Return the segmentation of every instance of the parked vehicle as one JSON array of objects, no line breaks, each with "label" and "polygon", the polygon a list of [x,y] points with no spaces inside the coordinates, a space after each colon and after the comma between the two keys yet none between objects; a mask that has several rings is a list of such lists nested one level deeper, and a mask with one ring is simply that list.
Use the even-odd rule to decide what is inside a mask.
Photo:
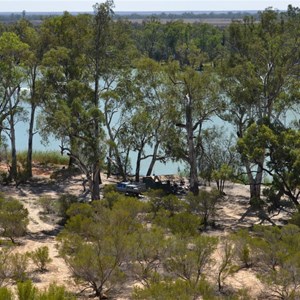
[{"label": "parked vehicle", "polygon": [[146,191],[146,186],[144,183],[132,182],[118,182],[116,188],[118,192],[120,192],[124,193],[128,195],[138,196],[142,193]]}]

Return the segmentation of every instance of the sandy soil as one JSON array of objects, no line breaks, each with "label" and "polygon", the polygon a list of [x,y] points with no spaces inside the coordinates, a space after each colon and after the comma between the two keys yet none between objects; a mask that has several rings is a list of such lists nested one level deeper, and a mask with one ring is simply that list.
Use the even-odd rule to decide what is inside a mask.
[{"label": "sandy soil", "polygon": [[[80,196],[84,196],[81,175],[54,182],[50,180],[50,170],[35,169],[35,183],[30,184],[22,184],[17,187],[13,186],[0,186],[0,190],[6,195],[14,197],[20,200],[28,210],[30,219],[27,236],[17,240],[21,245],[14,250],[23,253],[27,251],[32,251],[42,246],[48,245],[52,262],[49,264],[48,271],[44,273],[33,272],[33,280],[38,288],[44,288],[55,281],[58,284],[67,286],[71,290],[78,291],[70,275],[70,272],[63,259],[58,256],[56,236],[61,229],[58,224],[45,222],[41,216],[41,208],[36,201],[42,196],[58,197],[62,193],[71,193]],[[216,224],[219,229],[210,230],[207,234],[211,235],[222,236],[239,228],[251,226],[262,222],[254,213],[249,210],[249,191],[247,187],[239,184],[228,184],[225,189],[226,195],[217,208]],[[257,299],[257,295],[263,290],[263,287],[253,272],[245,270],[241,270],[232,277],[227,278],[226,282],[234,288],[250,288],[253,299]],[[130,299],[131,283],[123,290],[123,296],[118,299]],[[103,174],[102,178],[104,184],[116,182],[116,179],[107,180]],[[280,223],[285,216],[279,215],[275,221]],[[216,252],[216,260],[220,253]]]}]

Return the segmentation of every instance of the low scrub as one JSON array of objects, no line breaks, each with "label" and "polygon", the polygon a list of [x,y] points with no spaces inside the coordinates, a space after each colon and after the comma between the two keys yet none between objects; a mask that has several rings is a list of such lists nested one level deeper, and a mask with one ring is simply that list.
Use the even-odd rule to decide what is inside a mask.
[{"label": "low scrub", "polygon": [[[69,161],[69,157],[60,155],[60,152],[56,151],[34,151],[33,154],[33,161],[40,164],[47,165],[51,164],[58,165],[67,165]],[[26,162],[27,152],[28,151],[21,151],[17,154],[19,162]]]}]

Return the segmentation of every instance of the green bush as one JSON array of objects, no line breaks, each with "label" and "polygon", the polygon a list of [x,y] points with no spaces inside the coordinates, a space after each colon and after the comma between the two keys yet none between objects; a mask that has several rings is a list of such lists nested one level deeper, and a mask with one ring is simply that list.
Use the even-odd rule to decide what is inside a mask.
[{"label": "green bush", "polygon": [[55,204],[56,200],[55,200],[50,196],[43,196],[38,199],[38,202],[40,206],[41,206],[44,214],[50,214],[55,213]]},{"label": "green bush", "polygon": [[201,218],[188,212],[181,212],[167,219],[167,225],[173,234],[192,236],[199,234],[200,225],[202,222]]},{"label": "green bush", "polygon": [[[60,152],[58,151],[34,151],[33,154],[32,158],[34,162],[36,162],[40,164],[48,165],[49,164],[64,165],[68,165],[69,161],[69,157],[67,156],[62,156]],[[17,155],[19,161],[21,161],[25,162],[26,160],[27,155],[27,151],[19,151]]]},{"label": "green bush", "polygon": [[15,299],[13,298],[13,294],[11,290],[10,290],[6,287],[0,287],[0,300],[11,300]]},{"label": "green bush", "polygon": [[174,299],[187,300],[198,299],[200,295],[202,299],[209,300],[213,300],[217,299],[212,288],[210,286],[203,278],[196,286],[192,286],[187,282],[180,280],[172,281],[168,280],[164,281],[156,282],[152,284],[146,288],[135,288],[132,295],[132,299],[137,300],[176,300]]},{"label": "green bush", "polygon": [[28,218],[28,211],[24,207],[22,203],[15,199],[11,198],[6,199],[0,194],[0,228],[2,228],[2,236],[10,238],[13,243],[15,243],[14,238],[24,236],[26,233],[27,226],[29,221]]},{"label": "green bush", "polygon": [[179,200],[177,196],[173,195],[168,195],[166,196],[162,190],[154,190],[149,193],[150,202],[149,200],[150,206],[150,211],[156,216],[159,211],[159,210],[163,209],[169,212],[170,216],[174,215],[174,213],[180,211],[184,206],[183,201]]},{"label": "green bush", "polygon": [[0,250],[0,286],[2,286],[9,278],[11,273],[9,263],[9,257],[10,253],[9,250],[4,248]]},{"label": "green bush", "polygon": [[105,206],[111,209],[112,209],[114,204],[124,197],[124,195],[119,193],[115,191],[108,191],[110,192],[105,192],[104,197]]},{"label": "green bush", "polygon": [[18,300],[36,300],[37,290],[33,285],[31,281],[29,280],[26,281],[17,283],[17,290]]},{"label": "green bush", "polygon": [[16,282],[23,282],[27,280],[28,279],[28,275],[27,271],[28,267],[28,260],[29,258],[28,253],[23,254],[17,253],[9,255],[9,264],[11,273],[10,276],[11,279]]},{"label": "green bush", "polygon": [[294,213],[289,221],[289,223],[297,226],[300,227],[300,211],[298,211]]},{"label": "green bush", "polygon": [[256,252],[255,254],[255,249],[252,244],[253,244],[252,241],[254,241],[249,234],[247,230],[243,229],[241,229],[231,236],[235,246],[234,249],[236,256],[240,262],[242,268],[251,268],[254,263],[256,259],[255,258]]},{"label": "green bush", "polygon": [[195,214],[199,215],[202,218],[204,230],[209,225],[214,225],[214,220],[216,209],[216,205],[221,196],[220,197],[220,192],[215,189],[211,191],[206,191],[204,190],[200,191],[198,195],[196,196],[190,193],[188,194],[186,198],[188,206],[188,211]]},{"label": "green bush", "polygon": [[37,298],[36,296],[36,300],[76,300],[76,297],[74,296],[70,293],[66,291],[64,286],[59,286],[55,284],[51,284],[45,291],[41,291],[39,292]]},{"label": "green bush", "polygon": [[49,257],[49,249],[47,246],[43,246],[30,253],[30,257],[37,267],[39,271],[43,272],[47,270],[45,266],[53,260]]},{"label": "green bush", "polygon": [[76,196],[69,194],[62,194],[56,202],[56,206],[58,215],[61,217],[62,217],[63,221],[66,221],[68,216],[67,214],[67,210],[71,207],[72,204],[77,203],[78,203],[78,199]]}]

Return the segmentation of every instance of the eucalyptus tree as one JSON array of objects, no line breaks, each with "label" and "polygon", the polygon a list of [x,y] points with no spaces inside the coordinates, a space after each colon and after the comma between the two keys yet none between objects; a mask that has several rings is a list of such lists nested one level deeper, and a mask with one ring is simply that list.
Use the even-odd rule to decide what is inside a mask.
[{"label": "eucalyptus tree", "polygon": [[122,147],[124,139],[120,136],[124,134],[123,129],[123,124],[127,122],[125,114],[126,107],[126,102],[124,96],[124,92],[127,88],[128,78],[131,78],[133,70],[132,68],[133,62],[139,55],[130,36],[131,30],[129,23],[126,21],[119,21],[111,24],[109,53],[106,58],[106,65],[109,66],[104,72],[101,77],[101,92],[100,107],[104,114],[105,126],[107,135],[108,153],[107,170],[108,176],[110,176],[113,163],[118,171],[125,181],[127,172],[126,169],[127,165],[126,160],[127,152],[126,148]]},{"label": "eucalyptus tree", "polygon": [[[42,24],[41,31],[41,39],[47,50],[43,57],[43,64],[42,69],[44,93],[43,110],[43,116],[44,124],[40,123],[42,137],[47,138],[49,131],[58,139],[63,139],[72,151],[76,152],[78,142],[75,136],[78,132],[76,116],[78,114],[75,104],[77,100],[77,109],[78,111],[78,106],[86,106],[85,100],[89,89],[89,77],[87,71],[83,45],[87,43],[88,37],[91,30],[89,24],[91,18],[85,15],[73,16],[68,13],[64,13],[64,15],[48,19]],[[56,119],[55,113],[57,113],[64,110],[64,105],[70,109],[70,114],[65,116],[71,118],[70,122],[62,122],[62,120]],[[74,159],[70,157],[69,167],[73,165]],[[67,124],[71,126],[66,129]],[[74,116],[73,120],[71,116]]]},{"label": "eucalyptus tree", "polygon": [[243,153],[247,153],[247,155],[252,161],[256,162],[262,153],[266,152],[267,160],[266,164],[262,166],[263,169],[272,179],[271,187],[263,192],[267,197],[267,201],[271,204],[270,209],[280,209],[285,203],[280,199],[284,196],[293,203],[296,207],[299,207],[300,203],[299,199],[300,195],[299,189],[300,185],[299,168],[300,168],[299,161],[300,156],[299,147],[299,139],[300,135],[299,130],[289,128],[288,130],[281,125],[266,124],[260,125],[253,123],[248,129],[243,138],[239,140],[238,146],[242,149]]},{"label": "eucalyptus tree", "polygon": [[43,91],[40,78],[41,76],[40,69],[44,52],[46,47],[43,43],[41,36],[40,31],[36,28],[28,21],[24,19],[22,19],[13,26],[14,30],[22,41],[23,42],[29,44],[29,54],[25,62],[26,80],[28,91],[27,95],[25,97],[25,101],[29,103],[30,107],[30,112],[28,134],[28,146],[27,153],[26,172],[28,177],[32,177],[32,162],[33,142],[33,138],[35,133],[35,125],[36,111],[38,106],[41,102]]},{"label": "eucalyptus tree", "polygon": [[[247,17],[243,23],[237,22],[233,22],[228,29],[228,56],[223,58],[219,63],[222,67],[222,73],[224,93],[228,102],[228,111],[223,115],[224,119],[230,122],[235,126],[238,138],[242,138],[250,124],[254,122],[258,124],[282,122],[284,113],[295,104],[296,99],[294,93],[297,82],[295,75],[295,70],[297,67],[297,60],[295,60],[295,55],[299,55],[294,46],[296,39],[291,39],[286,30],[287,29],[285,21],[281,19],[278,12],[271,10],[267,10],[260,14],[260,23],[255,23],[253,19]],[[261,157],[254,162],[244,153],[240,152],[242,164],[245,168],[250,188],[250,198],[260,198],[263,175],[263,167],[266,156],[265,152],[261,152]]]},{"label": "eucalyptus tree", "polygon": [[0,136],[4,129],[9,136],[11,147],[11,158],[12,158],[9,176],[12,179],[16,180],[18,175],[17,168],[16,137],[15,130],[15,125],[22,111],[20,103],[22,97],[21,84],[26,80],[26,73],[24,67],[25,60],[27,59],[28,51],[29,46],[25,43],[23,43],[15,33],[9,32],[4,32],[0,38],[0,55],[1,59],[0,66],[0,91],[1,95],[0,110]]},{"label": "eucalyptus tree", "polygon": [[168,100],[169,116],[173,123],[173,127],[171,127],[168,142],[168,148],[174,157],[187,163],[190,173],[190,189],[195,195],[199,193],[198,165],[197,161],[202,151],[202,143],[203,125],[213,116],[222,109],[223,105],[219,96],[218,79],[209,67],[206,67],[204,71],[200,72],[196,70],[200,63],[199,59],[202,56],[189,56],[190,66],[186,66],[180,67],[179,63],[175,61],[168,63],[167,70],[170,81],[169,82]]},{"label": "eucalyptus tree", "polygon": [[135,62],[135,69],[131,72],[130,77],[125,78],[123,82],[119,82],[122,87],[122,94],[124,98],[125,106],[124,117],[127,119],[122,128],[122,134],[127,136],[127,147],[137,154],[135,176],[136,181],[139,181],[141,164],[145,159],[150,159],[146,176],[151,175],[157,161],[165,162],[168,158],[164,150],[164,142],[165,138],[168,134],[168,128],[171,122],[167,117],[168,110],[165,99],[166,95],[166,75],[161,65],[150,58],[143,58]]},{"label": "eucalyptus tree", "polygon": [[[100,162],[102,158],[99,153],[100,141],[104,139],[104,133],[100,126],[103,121],[103,115],[100,110],[98,102],[95,105],[95,91],[91,84],[92,78],[88,66],[87,47],[81,46],[91,42],[93,37],[92,32],[92,23],[91,18],[85,15],[75,16],[66,13],[61,17],[56,18],[56,22],[53,21],[45,25],[43,29],[45,36],[49,27],[54,28],[53,32],[54,36],[47,37],[56,47],[51,48],[44,54],[42,67],[43,81],[45,88],[43,107],[43,111],[40,121],[41,133],[47,136],[49,132],[53,133],[56,138],[62,140],[61,149],[62,154],[66,151],[70,158],[70,165],[76,164],[86,176],[90,188],[92,199],[99,199],[100,167]],[[61,37],[67,35],[66,39]],[[97,165],[95,168],[95,161]]]},{"label": "eucalyptus tree", "polygon": [[[149,58],[157,60],[161,60],[163,55],[162,51],[163,45],[163,35],[164,37],[163,29],[164,25],[156,18],[151,18],[151,19],[143,22],[133,33],[137,48],[142,54]],[[166,59],[166,57],[163,58]]]},{"label": "eucalyptus tree", "polygon": [[213,179],[216,182],[218,190],[223,193],[225,179],[226,180],[229,180],[231,177],[236,175],[239,171],[239,156],[236,150],[236,139],[231,135],[227,134],[225,128],[218,128],[215,124],[212,128],[204,129],[202,137],[202,151],[199,157],[199,168],[200,176],[206,180],[210,183]]}]

